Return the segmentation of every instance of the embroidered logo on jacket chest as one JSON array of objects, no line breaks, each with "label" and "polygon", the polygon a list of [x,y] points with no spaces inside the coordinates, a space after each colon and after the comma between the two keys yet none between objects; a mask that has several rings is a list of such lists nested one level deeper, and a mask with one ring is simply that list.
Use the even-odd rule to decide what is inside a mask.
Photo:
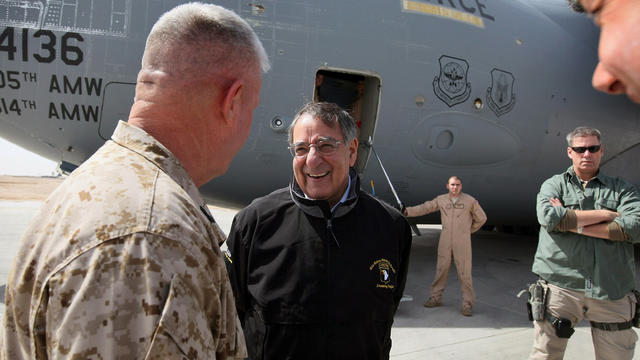
[{"label": "embroidered logo on jacket chest", "polygon": [[394,289],[395,285],[391,282],[392,278],[396,271],[392,264],[386,259],[380,259],[373,262],[373,263],[369,268],[370,271],[374,271],[375,268],[379,273],[379,281],[376,285],[377,288],[381,288]]}]

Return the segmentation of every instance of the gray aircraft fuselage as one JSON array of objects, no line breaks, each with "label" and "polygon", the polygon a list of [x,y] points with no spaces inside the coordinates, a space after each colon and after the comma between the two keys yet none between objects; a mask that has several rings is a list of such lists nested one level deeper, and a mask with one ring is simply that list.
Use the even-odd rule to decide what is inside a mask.
[{"label": "gray aircraft fuselage", "polygon": [[[356,1],[345,0],[253,1],[222,0],[213,2],[233,10],[248,21],[261,39],[273,65],[271,71],[264,75],[260,106],[255,110],[251,135],[226,174],[205,185],[201,190],[212,203],[241,206],[286,184],[292,178],[291,157],[287,150],[286,129],[299,106],[313,99],[336,102],[352,111],[361,128],[358,166],[363,189],[395,205],[395,200],[380,168],[366,144],[370,136],[399,196],[406,205],[414,205],[444,193],[448,177],[455,174],[463,180],[463,189],[478,199],[488,215],[488,224],[535,224],[535,198],[541,182],[571,165],[566,155],[565,135],[578,125],[599,127],[604,136],[603,171],[640,185],[639,157],[640,107],[623,98],[597,93],[589,82],[597,60],[597,29],[587,17],[571,13],[564,0],[378,0]],[[140,0],[0,0],[0,135],[25,148],[71,168],[82,163],[109,138],[119,119],[126,120],[133,100],[136,78],[147,34],[159,15],[182,1]],[[426,221],[439,221],[434,215]]]}]

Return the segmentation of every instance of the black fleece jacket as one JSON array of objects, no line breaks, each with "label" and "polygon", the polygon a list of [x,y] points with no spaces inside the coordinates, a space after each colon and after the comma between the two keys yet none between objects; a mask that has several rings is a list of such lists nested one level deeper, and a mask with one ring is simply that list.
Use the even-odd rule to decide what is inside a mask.
[{"label": "black fleece jacket", "polygon": [[227,267],[239,314],[245,334],[250,359],[368,359],[388,359],[391,346],[390,332],[394,315],[405,287],[411,243],[411,231],[407,221],[396,209],[360,191],[357,175],[351,169],[352,185],[347,200],[331,213],[328,202],[306,199],[294,179],[291,185],[255,200],[235,216],[228,240]]}]

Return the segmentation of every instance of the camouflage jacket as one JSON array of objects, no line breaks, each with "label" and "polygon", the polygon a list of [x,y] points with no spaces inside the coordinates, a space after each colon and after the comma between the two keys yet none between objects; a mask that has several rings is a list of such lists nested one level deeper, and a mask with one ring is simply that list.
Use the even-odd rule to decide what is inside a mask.
[{"label": "camouflage jacket", "polygon": [[145,132],[120,121],[112,138],[60,185],[45,202],[27,229],[12,268],[6,290],[6,311],[1,336],[0,359],[55,358],[110,359],[185,358],[222,359],[246,356],[245,342],[236,312],[233,296],[219,247],[225,236],[211,216],[195,185],[181,164],[167,149]]}]

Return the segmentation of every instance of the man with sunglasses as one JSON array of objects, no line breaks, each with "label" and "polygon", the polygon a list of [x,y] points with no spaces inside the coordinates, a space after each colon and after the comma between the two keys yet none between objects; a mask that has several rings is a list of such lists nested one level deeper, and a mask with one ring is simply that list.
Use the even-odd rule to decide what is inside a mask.
[{"label": "man with sunglasses", "polygon": [[411,237],[410,226],[399,211],[361,191],[359,178],[352,167],[356,161],[358,142],[358,129],[350,115],[335,104],[314,102],[306,105],[298,112],[289,128],[289,148],[293,158],[293,177],[290,186],[255,200],[235,216],[228,240],[227,267],[241,322],[246,335],[249,359],[388,359],[391,346],[390,332],[394,314],[402,296],[407,274]]},{"label": "man with sunglasses", "polygon": [[535,256],[532,271],[539,276],[538,286],[542,287],[545,295],[542,301],[546,306],[542,319],[534,322],[535,330],[535,339],[530,359],[561,359],[576,324],[584,318],[590,321],[596,359],[632,359],[637,338],[632,326],[637,301],[633,291],[635,283],[634,244],[640,240],[640,196],[633,186],[621,179],[608,176],[598,170],[603,154],[599,131],[593,128],[579,127],[567,135],[567,153],[573,164],[563,173],[554,176],[544,182],[537,197],[537,215],[540,226],[539,243]]}]

